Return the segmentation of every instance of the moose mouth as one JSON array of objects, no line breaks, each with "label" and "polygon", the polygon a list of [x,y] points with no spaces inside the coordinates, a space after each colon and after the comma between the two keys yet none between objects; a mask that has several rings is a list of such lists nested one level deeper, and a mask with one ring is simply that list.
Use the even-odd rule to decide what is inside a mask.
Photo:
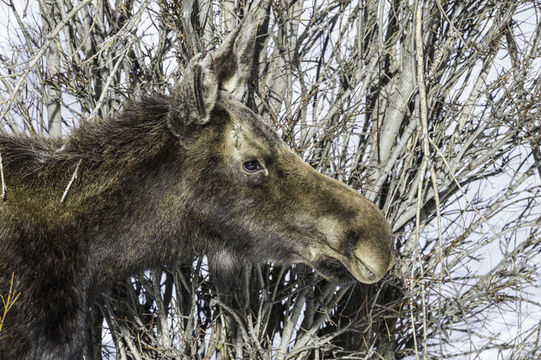
[{"label": "moose mouth", "polygon": [[342,262],[332,257],[328,256],[325,256],[316,262],[312,264],[315,270],[321,275],[328,280],[334,283],[342,285],[347,285],[352,284],[358,281]]},{"label": "moose mouth", "polygon": [[376,282],[380,279],[355,252],[349,256],[340,254],[342,253],[328,244],[327,238],[324,233],[311,229],[300,233],[310,239],[315,239],[320,244],[325,244],[325,246],[327,254],[321,254],[314,260],[310,259],[304,254],[297,253],[299,256],[296,261],[310,265],[317,272],[326,279],[334,283],[341,285],[346,285],[358,282],[370,284]]},{"label": "moose mouth", "polygon": [[330,281],[336,283],[344,285],[354,283],[358,281],[369,284],[376,282],[380,279],[378,276],[366,266],[364,262],[356,256],[346,265],[340,260],[330,256],[325,256],[312,264],[312,265],[318,273]]}]

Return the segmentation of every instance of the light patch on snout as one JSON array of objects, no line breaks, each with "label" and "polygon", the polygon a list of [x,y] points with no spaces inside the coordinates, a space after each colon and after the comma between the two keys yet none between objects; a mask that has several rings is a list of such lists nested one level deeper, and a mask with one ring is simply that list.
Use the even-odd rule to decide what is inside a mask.
[{"label": "light patch on snout", "polygon": [[369,281],[362,281],[367,283],[375,282],[381,279],[387,271],[393,264],[393,258],[391,253],[384,253],[366,243],[360,243],[354,251],[354,256],[353,263],[348,266],[355,277],[362,276]]},{"label": "light patch on snout", "polygon": [[340,245],[340,241],[337,235],[338,234],[342,233],[340,224],[337,220],[327,217],[317,219],[317,227],[318,231],[325,235],[325,240],[327,241],[327,245],[334,249],[338,248]]}]

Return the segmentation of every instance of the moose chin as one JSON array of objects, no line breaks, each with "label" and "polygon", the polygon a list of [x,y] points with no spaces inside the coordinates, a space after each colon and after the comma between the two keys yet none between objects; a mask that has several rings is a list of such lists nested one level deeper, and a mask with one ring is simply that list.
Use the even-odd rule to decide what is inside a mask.
[{"label": "moose chin", "polygon": [[247,15],[243,24],[233,31],[218,51],[194,56],[172,95],[154,95],[126,104],[123,111],[106,119],[83,123],[63,140],[17,135],[0,135],[0,151],[7,190],[6,198],[0,201],[0,294],[8,293],[12,273],[20,296],[8,314],[0,335],[0,359],[71,359],[80,352],[89,305],[98,291],[111,281],[157,265],[171,263],[196,253],[207,255],[212,269],[225,278],[234,277],[241,263],[273,260],[282,263],[305,262],[326,278],[342,283],[354,282],[373,283],[381,279],[393,263],[392,236],[389,225],[376,206],[345,184],[317,172],[286,146],[279,136],[252,111],[240,102],[246,80],[251,71],[257,25],[254,16]]}]

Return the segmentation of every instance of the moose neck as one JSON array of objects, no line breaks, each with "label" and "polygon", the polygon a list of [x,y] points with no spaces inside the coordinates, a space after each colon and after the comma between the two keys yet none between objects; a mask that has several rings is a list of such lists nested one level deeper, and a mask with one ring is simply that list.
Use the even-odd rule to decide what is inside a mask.
[{"label": "moose neck", "polygon": [[115,187],[97,199],[103,205],[96,209],[98,221],[90,223],[86,233],[89,238],[91,257],[95,262],[94,281],[110,280],[158,265],[168,263],[180,256],[179,246],[186,243],[183,232],[184,205],[183,192],[174,193],[173,189],[179,189],[177,185],[181,180],[180,164],[167,154],[163,153],[157,155],[153,160],[146,161],[123,174],[126,178],[122,182],[122,187]]},{"label": "moose neck", "polygon": [[14,223],[14,227],[27,231],[29,237],[44,233],[55,241],[48,241],[51,254],[70,252],[78,255],[65,260],[80,268],[78,274],[98,288],[104,280],[108,281],[152,266],[173,261],[180,253],[180,248],[190,248],[182,237],[185,201],[183,187],[183,156],[178,140],[169,131],[165,120],[169,106],[169,97],[152,97],[130,105],[115,119],[84,123],[71,134],[63,144],[56,140],[28,138],[24,136],[0,136],[0,150],[2,154],[8,194],[4,207],[6,219]]},{"label": "moose neck", "polygon": [[66,200],[66,208],[83,209],[80,216],[93,216],[86,229],[81,229],[81,236],[87,238],[92,282],[99,287],[103,281],[107,281],[155,266],[177,260],[181,255],[191,253],[184,226],[187,186],[184,181],[184,159],[178,140],[170,133],[165,121],[166,112],[168,108],[167,98],[150,98],[130,106],[116,121],[85,125],[76,130],[66,145],[66,151],[75,151],[81,154],[79,182],[70,191],[70,196]]}]

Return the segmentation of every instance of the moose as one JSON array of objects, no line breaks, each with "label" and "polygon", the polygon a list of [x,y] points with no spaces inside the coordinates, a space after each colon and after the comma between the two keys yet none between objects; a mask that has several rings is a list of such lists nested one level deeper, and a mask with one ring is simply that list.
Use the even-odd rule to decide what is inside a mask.
[{"label": "moose", "polygon": [[88,309],[96,294],[112,281],[151,267],[180,261],[195,255],[207,255],[211,269],[225,278],[234,277],[242,263],[273,261],[280,264],[305,263],[329,280],[345,283],[356,281],[374,283],[382,278],[393,262],[392,237],[389,225],[377,207],[347,185],[319,173],[288,148],[278,135],[241,101],[243,85],[253,69],[257,20],[248,14],[242,24],[232,31],[218,50],[194,55],[171,95],[149,95],[126,104],[121,112],[107,119],[84,121],[64,139],[8,134],[0,134],[0,153],[6,192],[0,203],[0,294],[7,294],[13,276],[13,286],[20,295],[7,315],[0,336],[0,359],[71,359],[80,355]]}]

